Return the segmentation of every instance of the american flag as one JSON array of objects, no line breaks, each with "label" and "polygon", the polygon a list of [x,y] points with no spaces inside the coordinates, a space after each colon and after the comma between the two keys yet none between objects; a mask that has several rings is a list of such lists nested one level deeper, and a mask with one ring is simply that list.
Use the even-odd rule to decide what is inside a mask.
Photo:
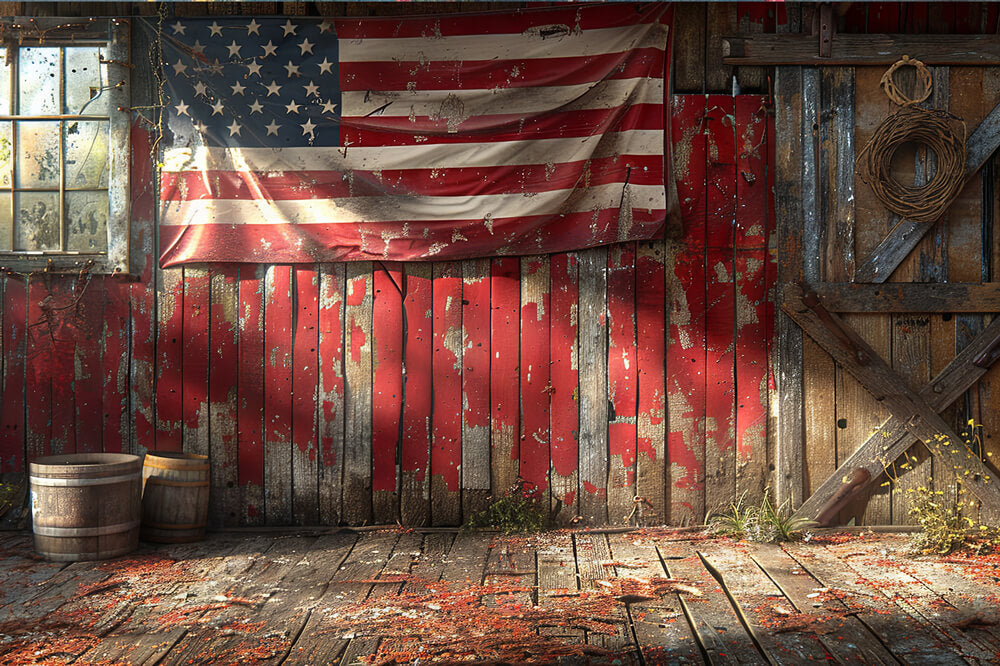
[{"label": "american flag", "polygon": [[165,80],[167,137],[161,174],[160,248],[163,267],[190,262],[302,263],[371,259],[410,260],[557,252],[619,241],[654,238],[663,232],[666,213],[664,146],[667,33],[665,4],[564,7],[430,17],[329,19],[299,17],[186,19],[164,22],[160,32]]}]

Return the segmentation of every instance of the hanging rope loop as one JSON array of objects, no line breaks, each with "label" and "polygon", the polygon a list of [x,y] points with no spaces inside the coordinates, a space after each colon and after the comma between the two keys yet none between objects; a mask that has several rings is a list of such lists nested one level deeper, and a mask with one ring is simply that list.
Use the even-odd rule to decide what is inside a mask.
[{"label": "hanging rope loop", "polygon": [[[942,215],[958,195],[965,183],[966,139],[966,126],[962,119],[942,110],[904,106],[881,123],[868,143],[858,155],[858,170],[862,180],[870,186],[876,196],[886,208],[903,218],[915,222],[934,222]],[[892,177],[891,163],[896,150],[905,143],[925,145],[936,154],[936,171],[930,182],[923,186],[905,185]]]},{"label": "hanging rope loop", "polygon": [[[901,106],[907,106],[917,104],[928,99],[932,91],[932,77],[930,71],[922,61],[911,58],[907,55],[903,55],[902,59],[893,64],[883,75],[880,81],[880,85],[890,100]],[[905,66],[911,66],[915,69],[917,78],[917,97],[912,99],[900,90],[893,77],[897,70]]]}]

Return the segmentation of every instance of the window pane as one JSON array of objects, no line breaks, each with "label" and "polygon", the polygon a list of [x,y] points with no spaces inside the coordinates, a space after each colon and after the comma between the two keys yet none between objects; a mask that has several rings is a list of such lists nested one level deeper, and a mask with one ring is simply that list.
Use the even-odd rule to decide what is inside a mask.
[{"label": "window pane", "polygon": [[68,189],[106,187],[108,183],[108,157],[109,123],[104,121],[85,122],[81,121],[72,121],[65,124],[65,163],[66,180],[65,184]]},{"label": "window pane", "polygon": [[12,126],[11,122],[0,122],[0,188],[10,188],[11,184],[11,170],[13,165]]},{"label": "window pane", "polygon": [[25,188],[59,188],[59,147],[60,122],[18,122],[17,127],[16,176],[17,186]]},{"label": "window pane", "polygon": [[11,205],[11,199],[12,195],[9,193],[0,193],[0,251],[11,251],[12,247],[11,228],[12,224]]},{"label": "window pane", "polygon": [[25,47],[20,49],[19,90],[19,115],[43,115],[58,114],[59,110],[58,98],[59,82],[59,47]]},{"label": "window pane", "polygon": [[36,250],[59,250],[59,196],[57,192],[16,193],[15,251]]},{"label": "window pane", "polygon": [[107,248],[107,222],[109,206],[107,191],[99,192],[67,192],[66,197],[66,209],[69,222],[67,249],[88,252],[104,252]]},{"label": "window pane", "polygon": [[109,94],[101,89],[109,85],[106,66],[99,63],[104,50],[97,46],[65,47],[65,106],[64,113],[87,115],[107,115]]},{"label": "window pane", "polygon": [[10,86],[11,82],[11,68],[6,61],[6,48],[0,47],[0,113],[5,114],[11,114],[13,110],[11,106]]}]

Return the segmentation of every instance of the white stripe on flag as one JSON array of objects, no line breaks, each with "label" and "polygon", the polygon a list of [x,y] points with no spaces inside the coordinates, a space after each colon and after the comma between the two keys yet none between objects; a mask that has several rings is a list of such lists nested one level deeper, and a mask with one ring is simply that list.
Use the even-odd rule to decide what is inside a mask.
[{"label": "white stripe on flag", "polygon": [[577,138],[565,138],[483,143],[433,144],[414,146],[323,148],[228,148],[214,147],[177,148],[166,150],[162,172],[172,172],[225,170],[230,171],[302,171],[389,170],[393,169],[486,167],[562,163],[607,157],[635,155],[661,155],[663,150],[663,132],[659,130],[630,130],[621,132]]},{"label": "white stripe on flag", "polygon": [[439,37],[347,39],[339,41],[339,61],[346,62],[415,61],[419,62],[536,59],[570,56],[588,56],[622,52],[632,49],[648,47],[664,48],[667,41],[668,27],[654,21],[646,24],[580,31],[567,26],[568,32],[541,37],[537,29],[518,34],[466,35]]},{"label": "white stripe on flag", "polygon": [[395,91],[378,90],[342,92],[342,101],[344,122],[349,125],[352,116],[363,117],[385,106],[371,117],[376,120],[380,117],[428,116],[452,119],[458,124],[470,117],[499,114],[534,114],[542,112],[568,112],[584,110],[613,108],[626,104],[663,104],[663,79],[642,78],[638,79],[617,79],[567,86],[528,87],[452,90]]},{"label": "white stripe on flag", "polygon": [[[555,190],[533,194],[508,194],[465,196],[397,196],[294,200],[217,200],[207,199],[164,203],[161,212],[170,225],[201,225],[206,224],[241,225],[290,223],[295,224],[348,224],[406,221],[431,223],[448,220],[474,220],[489,217],[493,219],[550,215],[554,209],[564,213],[583,212],[617,208],[623,198],[623,186],[620,182],[580,189]],[[631,209],[665,210],[665,191],[661,185],[627,185]]]}]

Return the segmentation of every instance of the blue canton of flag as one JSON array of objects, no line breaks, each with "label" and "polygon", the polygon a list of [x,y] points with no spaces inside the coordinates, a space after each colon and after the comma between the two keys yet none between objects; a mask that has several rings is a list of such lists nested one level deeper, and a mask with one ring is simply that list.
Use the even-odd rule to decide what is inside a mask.
[{"label": "blue canton of flag", "polygon": [[236,19],[182,19],[164,26],[162,37],[169,127],[175,136],[174,144],[201,143],[209,146],[290,148],[316,146],[335,146],[339,143],[341,103],[338,66],[338,45],[333,23],[319,20],[279,18]]}]

